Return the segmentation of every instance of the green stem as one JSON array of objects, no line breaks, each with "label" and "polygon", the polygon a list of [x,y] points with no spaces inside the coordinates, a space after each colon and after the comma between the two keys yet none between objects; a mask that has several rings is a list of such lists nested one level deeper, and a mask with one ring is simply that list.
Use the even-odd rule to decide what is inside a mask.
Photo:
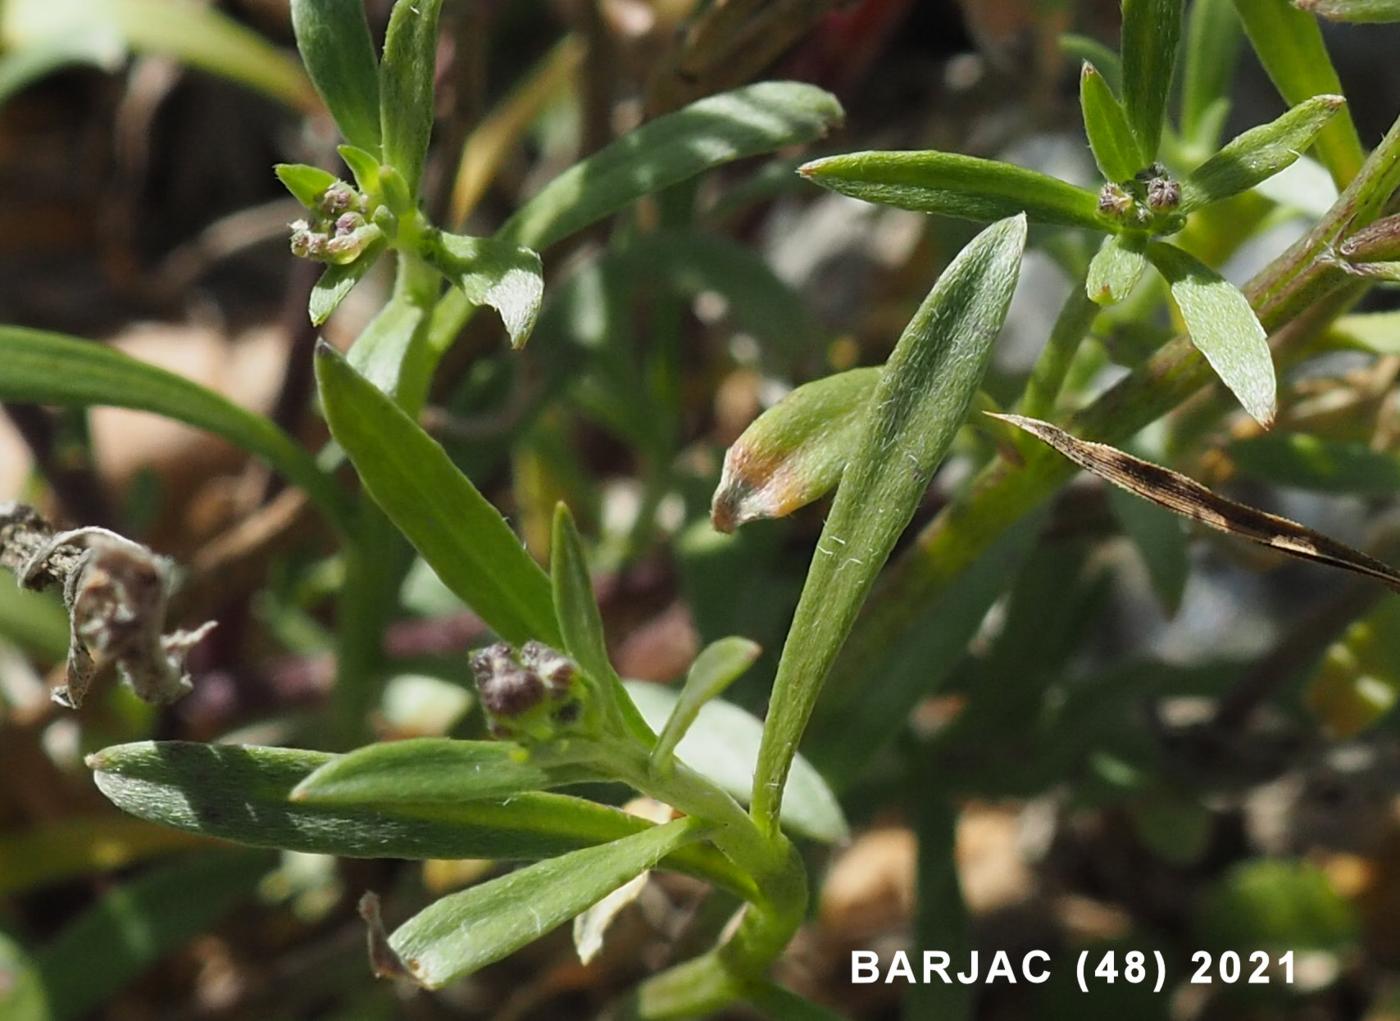
[{"label": "green stem", "polygon": [[1061,309],[1045,346],[1033,367],[1022,397],[1020,411],[1027,416],[1043,419],[1052,413],[1073,359],[1083,339],[1090,329],[1101,308],[1087,296],[1084,279],[1077,279]]}]

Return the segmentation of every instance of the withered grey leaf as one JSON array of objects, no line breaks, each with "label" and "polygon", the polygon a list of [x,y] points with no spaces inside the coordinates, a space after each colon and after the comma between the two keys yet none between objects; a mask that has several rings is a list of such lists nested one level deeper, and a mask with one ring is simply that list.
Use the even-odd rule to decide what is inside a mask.
[{"label": "withered grey leaf", "polygon": [[1046,422],[1017,415],[986,412],[992,417],[1006,421],[1041,440],[1081,467],[1139,497],[1222,532],[1264,545],[1289,555],[1373,577],[1400,593],[1400,573],[1386,564],[1299,523],[1220,496],[1189,477],[1104,444],[1081,440]]}]

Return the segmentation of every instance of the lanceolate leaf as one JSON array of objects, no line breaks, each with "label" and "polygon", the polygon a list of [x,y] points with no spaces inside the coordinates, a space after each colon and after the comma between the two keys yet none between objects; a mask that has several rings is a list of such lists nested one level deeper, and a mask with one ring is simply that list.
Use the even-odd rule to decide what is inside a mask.
[{"label": "lanceolate leaf", "polygon": [[1141,152],[1149,161],[1157,155],[1181,30],[1183,0],[1123,0],[1122,48],[1124,105],[1129,123],[1138,140]]},{"label": "lanceolate leaf", "polygon": [[334,482],[317,467],[313,458],[271,422],[182,377],[147,364],[100,344],[21,327],[0,326],[0,399],[72,406],[116,406],[155,413],[214,433],[259,456],[304,489],[336,526],[345,527],[348,521],[347,501]]},{"label": "lanceolate leaf", "polygon": [[1128,181],[1148,164],[1129,125],[1123,108],[1103,77],[1092,64],[1086,61],[1082,66],[1080,84],[1080,101],[1085,129],[1097,164],[1105,179],[1112,182]]},{"label": "lanceolate leaf", "polygon": [[880,375],[879,366],[849,370],[799,386],[753,422],[726,452],[721,479],[712,501],[711,518],[715,528],[725,533],[754,520],[782,517],[822,497],[836,486],[859,438],[864,412]]},{"label": "lanceolate leaf", "polygon": [[304,206],[314,208],[326,190],[340,180],[332,174],[317,167],[304,164],[275,164],[274,169],[275,174],[287,190]]},{"label": "lanceolate leaf", "polygon": [[703,650],[692,664],[675,705],[666,720],[650,759],[655,767],[665,768],[677,745],[687,732],[704,706],[719,695],[751,666],[761,653],[761,647],[751,640],[736,636],[731,636],[712,643]]},{"label": "lanceolate leaf", "polygon": [[1249,130],[1232,140],[1214,156],[1189,174],[1183,184],[1180,211],[1187,212],[1253,187],[1283,170],[1299,158],[1330,119],[1346,103],[1342,96],[1326,95],[1314,97],[1295,107],[1273,122]]},{"label": "lanceolate leaf", "polygon": [[818,544],[780,661],[754,785],[754,814],[761,825],[774,826],[787,771],[821,686],[883,564],[908,523],[963,419],[988,363],[992,343],[1001,328],[1016,283],[1027,230],[1026,217],[1018,216],[987,227],[953,260],[910,322],[881,374],[858,447],[845,472]]},{"label": "lanceolate leaf", "polygon": [[1143,235],[1118,234],[1107,236],[1091,261],[1086,280],[1086,292],[1091,300],[1101,305],[1115,304],[1125,299],[1141,278],[1147,264],[1145,252],[1147,241]]},{"label": "lanceolate leaf", "polygon": [[844,154],[811,161],[798,170],[816,184],[859,199],[919,211],[985,221],[1026,213],[1030,221],[1107,230],[1111,224],[1099,214],[1097,195],[1053,177],[1007,163],[939,151],[873,151]]},{"label": "lanceolate leaf", "polygon": [[[291,802],[288,796],[300,781],[336,757],[328,753],[279,748],[176,742],[140,742],[110,747],[87,758],[98,788],[118,807],[138,817],[178,829],[250,845],[352,857],[537,859],[618,839],[650,828],[645,821],[600,804],[559,794],[525,793],[503,800],[486,800],[448,804],[400,804],[375,808]],[[752,886],[726,859],[708,848],[692,847],[682,851],[666,865],[712,880],[744,895]]]},{"label": "lanceolate leaf", "polygon": [[411,194],[416,194],[434,118],[434,76],[436,64],[437,25],[443,0],[397,0],[387,29],[380,78],[380,118],[384,160],[402,175]]},{"label": "lanceolate leaf", "polygon": [[1147,249],[1148,257],[1167,280],[1191,340],[1250,415],[1266,427],[1272,422],[1276,409],[1276,380],[1267,335],[1242,292],[1183,250],[1167,244],[1153,242]]},{"label": "lanceolate leaf", "polygon": [[813,86],[794,82],[762,82],[708,97],[639,127],[556,177],[505,224],[498,237],[541,250],[614,212],[643,195],[655,193],[708,169],[734,160],[817,139],[844,116],[834,96]]},{"label": "lanceolate leaf", "polygon": [[480,615],[499,636],[517,645],[533,638],[558,646],[561,638],[554,617],[548,578],[529,556],[498,511],[477,490],[433,440],[387,396],[354,370],[334,349],[323,343],[316,352],[316,373],[325,414],[333,435],[349,455],[366,489],[450,589]]},{"label": "lanceolate leaf", "polygon": [[308,310],[310,320],[315,327],[324,324],[339,305],[375,264],[385,248],[385,243],[382,239],[371,244],[355,261],[341,265],[329,265],[315,284],[310,295]]},{"label": "lanceolate leaf", "polygon": [[408,973],[427,988],[439,988],[506,956],[574,917],[615,889],[656,865],[667,855],[700,838],[704,825],[695,819],[682,819],[606,844],[571,853],[518,870],[510,874],[438,900],[395,930],[388,942]]},{"label": "lanceolate leaf", "polygon": [[[1296,8],[1290,0],[1235,0],[1235,6],[1255,52],[1284,100],[1293,107],[1315,96],[1343,94],[1343,90],[1329,56],[1316,18]],[[1349,112],[1343,111],[1320,131],[1316,141],[1317,155],[1331,173],[1339,190],[1348,184],[1363,162],[1364,152]]]},{"label": "lanceolate leaf", "polygon": [[[701,705],[687,731],[675,746],[675,758],[707,778],[743,804],[752,795],[752,781],[762,739],[763,725],[744,709],[716,697]],[[837,800],[819,773],[800,755],[793,760],[791,772],[784,791],[780,819],[784,828],[798,834],[832,844],[848,837],[847,825]],[[680,708],[677,693],[666,687],[650,682],[630,681],[625,686],[648,723],[661,730]]]},{"label": "lanceolate leaf", "polygon": [[376,807],[418,803],[457,802],[508,797],[522,792],[544,790],[573,783],[601,780],[594,772],[575,766],[545,764],[522,746],[502,741],[471,741],[440,738],[418,738],[374,744],[334,758],[300,782],[289,795],[294,802]]},{"label": "lanceolate leaf", "polygon": [[491,239],[443,233],[435,234],[424,253],[424,258],[437,268],[474,305],[489,305],[499,312],[510,336],[512,346],[518,349],[527,341],[538,317],[543,294],[542,264],[539,255],[531,249],[508,242]]},{"label": "lanceolate leaf", "polygon": [[347,141],[370,152],[378,152],[380,144],[380,120],[378,69],[362,0],[291,0],[291,17],[299,51],[314,84]]},{"label": "lanceolate leaf", "polygon": [[1400,573],[1388,565],[1298,523],[1219,496],[1192,479],[1164,467],[1139,459],[1111,446],[1080,440],[1049,423],[1020,416],[989,413],[1037,437],[1083,468],[1136,495],[1221,532],[1264,545],[1291,556],[1336,567],[1377,579],[1400,592]]}]

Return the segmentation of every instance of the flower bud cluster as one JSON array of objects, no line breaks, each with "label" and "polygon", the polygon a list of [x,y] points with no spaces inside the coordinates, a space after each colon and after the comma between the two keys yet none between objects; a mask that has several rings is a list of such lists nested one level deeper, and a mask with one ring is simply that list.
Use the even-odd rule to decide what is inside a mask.
[{"label": "flower bud cluster", "polygon": [[289,225],[292,232],[290,243],[292,253],[299,257],[339,265],[354,262],[383,232],[367,218],[367,203],[364,196],[344,182],[336,182],[323,192],[312,212],[314,220],[300,219]]},{"label": "flower bud cluster", "polygon": [[585,729],[589,701],[586,683],[573,661],[554,649],[537,641],[528,641],[518,651],[502,641],[472,653],[470,662],[481,702],[495,736],[545,741]]},{"label": "flower bud cluster", "polygon": [[1154,163],[1136,174],[1132,179],[1118,183],[1106,182],[1099,194],[1098,208],[1100,212],[1130,228],[1149,231],[1155,234],[1173,233],[1184,225],[1184,218],[1175,212],[1181,201],[1181,186],[1160,163]]}]

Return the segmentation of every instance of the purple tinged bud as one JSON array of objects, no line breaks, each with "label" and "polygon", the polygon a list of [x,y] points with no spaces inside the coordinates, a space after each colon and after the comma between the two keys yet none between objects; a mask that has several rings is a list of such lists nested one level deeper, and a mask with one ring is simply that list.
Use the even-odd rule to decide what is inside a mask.
[{"label": "purple tinged bud", "polygon": [[1179,183],[1169,178],[1154,178],[1148,182],[1147,191],[1147,203],[1154,211],[1165,212],[1173,210],[1179,205],[1181,198],[1181,187]]},{"label": "purple tinged bud", "polygon": [[1098,201],[1098,208],[1100,213],[1121,220],[1125,220],[1134,208],[1134,200],[1121,186],[1110,182],[1105,184],[1100,191]]},{"label": "purple tinged bud", "polygon": [[559,698],[568,695],[577,672],[575,664],[561,653],[540,642],[532,640],[526,643],[521,649],[521,663],[547,682],[554,697]]}]

